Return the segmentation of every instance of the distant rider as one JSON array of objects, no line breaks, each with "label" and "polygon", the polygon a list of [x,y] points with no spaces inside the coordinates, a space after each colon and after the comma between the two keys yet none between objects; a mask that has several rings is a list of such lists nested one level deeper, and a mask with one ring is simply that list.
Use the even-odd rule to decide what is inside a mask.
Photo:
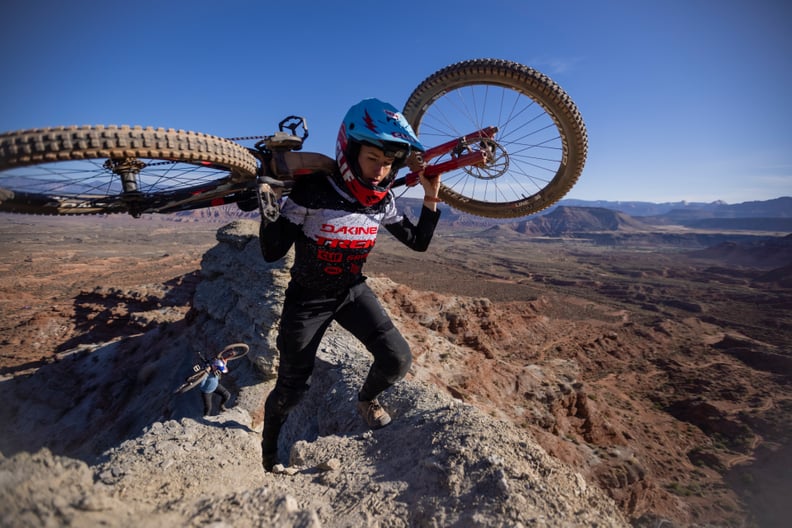
[{"label": "distant rider", "polygon": [[210,365],[210,371],[206,378],[202,381],[199,387],[202,394],[204,407],[204,416],[211,416],[213,409],[213,397],[215,393],[221,397],[220,411],[228,410],[227,404],[231,397],[231,393],[220,383],[220,377],[228,372],[227,362],[221,358],[216,358]]}]

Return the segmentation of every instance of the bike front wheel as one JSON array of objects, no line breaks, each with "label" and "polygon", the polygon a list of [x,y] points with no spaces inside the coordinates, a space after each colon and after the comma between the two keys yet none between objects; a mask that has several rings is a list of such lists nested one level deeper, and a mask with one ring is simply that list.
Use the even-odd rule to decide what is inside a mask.
[{"label": "bike front wheel", "polygon": [[166,213],[233,202],[247,184],[252,187],[257,167],[256,158],[244,147],[226,139],[199,133],[170,129],[121,126],[74,126],[24,130],[0,134],[0,211],[32,214],[71,215],[126,213],[136,216],[146,213]]},{"label": "bike front wheel", "polygon": [[439,196],[451,206],[461,211],[480,216],[495,218],[516,218],[539,212],[560,200],[574,185],[583,171],[588,149],[587,133],[581,114],[572,99],[549,77],[527,66],[513,62],[494,59],[476,59],[453,64],[435,73],[423,81],[408,98],[403,114],[425,145],[441,144],[487,127],[498,127],[497,135],[460,145],[459,151],[434,159],[430,163],[445,162],[461,153],[463,149],[484,150],[489,153],[489,160],[481,165],[463,167],[444,174]]},{"label": "bike front wheel", "polygon": [[226,346],[222,351],[217,354],[217,358],[229,361],[243,357],[249,352],[249,346],[244,343],[235,343]]}]

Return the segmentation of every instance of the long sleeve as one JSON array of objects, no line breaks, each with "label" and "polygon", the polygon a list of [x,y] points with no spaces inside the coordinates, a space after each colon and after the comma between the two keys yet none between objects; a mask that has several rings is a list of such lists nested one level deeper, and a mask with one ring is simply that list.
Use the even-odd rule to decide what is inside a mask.
[{"label": "long sleeve", "polygon": [[440,211],[432,211],[422,206],[420,217],[416,226],[406,217],[402,217],[401,221],[394,223],[385,225],[386,229],[397,239],[412,249],[418,251],[426,251],[430,243],[440,216]]},{"label": "long sleeve", "polygon": [[262,219],[260,227],[259,235],[262,254],[266,262],[274,262],[284,257],[294,243],[301,231],[299,226],[296,225],[283,216],[280,216],[275,222],[268,222]]}]

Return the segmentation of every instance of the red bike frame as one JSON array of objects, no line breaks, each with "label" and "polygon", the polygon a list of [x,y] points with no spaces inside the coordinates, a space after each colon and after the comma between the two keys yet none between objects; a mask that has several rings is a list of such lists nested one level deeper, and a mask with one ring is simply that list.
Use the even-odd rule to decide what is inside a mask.
[{"label": "red bike frame", "polygon": [[[449,153],[453,156],[451,160],[433,165],[427,165],[423,171],[425,177],[431,178],[443,173],[467,166],[475,166],[484,164],[490,160],[491,153],[485,150],[478,150],[474,151],[469,149],[469,143],[492,138],[498,131],[498,127],[487,127],[448,142],[428,149],[422,156],[424,162],[428,162],[433,159]],[[411,187],[419,184],[419,172],[411,172],[403,177],[397,179],[394,183],[394,187],[404,185]],[[469,152],[462,154],[455,154],[466,150]]]}]

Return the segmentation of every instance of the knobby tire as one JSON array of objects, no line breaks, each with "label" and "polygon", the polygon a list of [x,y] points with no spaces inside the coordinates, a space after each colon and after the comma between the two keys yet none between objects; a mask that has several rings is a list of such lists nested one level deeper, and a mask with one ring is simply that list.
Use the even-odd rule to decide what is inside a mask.
[{"label": "knobby tire", "polygon": [[[443,174],[440,197],[451,206],[466,213],[493,218],[516,218],[539,212],[560,200],[575,184],[582,173],[587,156],[588,142],[586,128],[577,106],[563,89],[547,76],[522,64],[496,59],[476,59],[457,63],[440,70],[427,78],[415,89],[406,102],[403,112],[424,145],[431,147],[488,126],[496,126],[500,129],[492,141],[484,142],[496,155],[492,162],[480,167],[467,167]],[[438,163],[448,159],[437,158]]]},{"label": "knobby tire", "polygon": [[217,354],[217,358],[220,358],[229,361],[237,359],[245,356],[249,351],[249,346],[244,343],[235,343],[227,346],[220,352]]},{"label": "knobby tire", "polygon": [[184,383],[173,392],[177,394],[182,394],[187,392],[198,386],[200,384],[205,380],[209,373],[207,369],[204,369],[188,377]]},{"label": "knobby tire", "polygon": [[[199,133],[171,129],[97,125],[47,128],[17,131],[0,134],[0,211],[34,214],[69,215],[116,213],[130,213],[136,216],[145,213],[165,213],[220,204],[225,201],[234,201],[234,194],[239,193],[243,183],[255,181],[257,161],[243,146],[222,138]],[[136,171],[124,184],[118,167],[134,166]]]}]

